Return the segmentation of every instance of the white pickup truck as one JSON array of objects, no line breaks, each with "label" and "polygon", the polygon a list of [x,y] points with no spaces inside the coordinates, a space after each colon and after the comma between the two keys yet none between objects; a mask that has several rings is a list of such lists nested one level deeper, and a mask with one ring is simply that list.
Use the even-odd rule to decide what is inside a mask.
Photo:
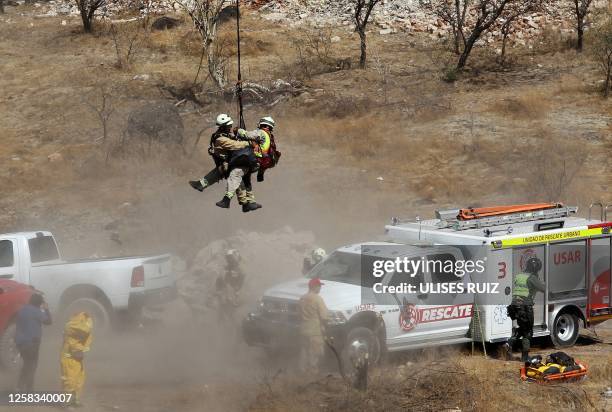
[{"label": "white pickup truck", "polygon": [[5,234],[0,235],[0,277],[30,285],[43,293],[52,313],[62,318],[78,311],[87,311],[94,319],[97,330],[107,328],[118,315],[139,312],[144,306],[160,304],[176,298],[176,276],[173,272],[170,255],[92,259],[86,259],[66,262],[62,260],[55,240],[51,232],[40,231]]}]

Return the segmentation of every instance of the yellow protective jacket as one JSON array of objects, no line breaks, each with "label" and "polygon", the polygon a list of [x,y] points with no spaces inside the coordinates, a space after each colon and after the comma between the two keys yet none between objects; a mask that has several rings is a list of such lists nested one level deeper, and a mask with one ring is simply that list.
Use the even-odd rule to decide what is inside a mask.
[{"label": "yellow protective jacket", "polygon": [[64,340],[62,350],[62,356],[67,357],[74,357],[75,354],[81,354],[90,350],[92,339],[91,333],[93,326],[93,321],[84,311],[73,316],[66,324],[64,330]]},{"label": "yellow protective jacket", "polygon": [[61,376],[63,391],[74,394],[74,398],[72,401],[77,403],[80,401],[80,397],[85,380],[85,373],[83,363],[83,353],[89,351],[92,341],[92,334],[93,322],[90,316],[83,312],[73,316],[66,324],[64,330],[64,340],[61,353],[60,363],[62,376]]}]

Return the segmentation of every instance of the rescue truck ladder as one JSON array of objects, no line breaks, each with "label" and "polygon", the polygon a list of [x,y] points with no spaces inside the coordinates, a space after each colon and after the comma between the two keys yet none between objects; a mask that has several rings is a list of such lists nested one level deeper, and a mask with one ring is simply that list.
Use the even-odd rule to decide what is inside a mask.
[{"label": "rescue truck ladder", "polygon": [[462,230],[510,224],[546,219],[567,217],[571,214],[576,214],[578,207],[571,207],[553,203],[546,204],[534,204],[494,207],[479,208],[457,209],[436,211],[436,216],[440,221],[440,227],[450,227],[456,230]]}]

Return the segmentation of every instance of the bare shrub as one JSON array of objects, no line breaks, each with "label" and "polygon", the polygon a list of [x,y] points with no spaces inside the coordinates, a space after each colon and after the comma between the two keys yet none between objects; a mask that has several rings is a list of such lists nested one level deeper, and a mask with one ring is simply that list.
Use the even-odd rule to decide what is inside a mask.
[{"label": "bare shrub", "polygon": [[85,101],[86,105],[93,111],[95,112],[102,128],[102,135],[101,139],[103,143],[108,141],[109,129],[109,121],[115,110],[112,103],[112,95],[110,90],[103,86],[100,86],[97,90],[97,96],[89,101]]},{"label": "bare shrub", "polygon": [[382,87],[384,102],[386,104],[389,102],[388,97],[389,88],[390,84],[390,74],[391,72],[389,64],[384,62],[381,57],[379,53],[376,53],[375,52],[373,62],[374,60],[373,67],[377,73]]},{"label": "bare shrub", "polygon": [[294,63],[294,67],[286,67],[286,70],[292,73],[295,78],[303,80],[311,78],[316,75],[337,70],[337,61],[331,57],[332,44],[331,39],[332,33],[331,29],[324,29],[314,33],[310,32],[306,32],[298,36],[294,36],[290,38],[291,47],[295,53],[296,59]]},{"label": "bare shrub", "polygon": [[526,183],[525,190],[535,198],[547,201],[559,201],[568,193],[570,186],[581,169],[588,159],[589,152],[586,145],[582,141],[555,138],[546,131],[540,131],[540,136],[521,150],[522,163],[516,168],[524,175]]},{"label": "bare shrub", "polygon": [[128,21],[110,21],[109,30],[114,46],[116,57],[116,67],[120,69],[128,69],[146,42],[150,33],[148,22],[149,18],[147,14],[140,19],[136,18]]}]

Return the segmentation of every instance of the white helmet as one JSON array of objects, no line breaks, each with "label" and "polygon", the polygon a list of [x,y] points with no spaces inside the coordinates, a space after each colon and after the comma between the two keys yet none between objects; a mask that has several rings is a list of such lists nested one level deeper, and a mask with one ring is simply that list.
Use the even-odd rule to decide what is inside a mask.
[{"label": "white helmet", "polygon": [[238,260],[240,259],[240,255],[237,249],[228,249],[226,252],[226,257],[228,258],[232,258],[236,260]]},{"label": "white helmet", "polygon": [[224,114],[219,114],[216,119],[216,124],[218,127],[225,126],[232,126],[233,122],[232,118],[228,115],[223,113]]},{"label": "white helmet", "polygon": [[266,125],[273,129],[275,127],[275,123],[272,117],[267,116],[260,119],[259,123],[259,127]]},{"label": "white helmet", "polygon": [[311,255],[314,260],[318,262],[322,261],[326,256],[327,255],[325,250],[321,248],[317,248],[312,251]]}]

